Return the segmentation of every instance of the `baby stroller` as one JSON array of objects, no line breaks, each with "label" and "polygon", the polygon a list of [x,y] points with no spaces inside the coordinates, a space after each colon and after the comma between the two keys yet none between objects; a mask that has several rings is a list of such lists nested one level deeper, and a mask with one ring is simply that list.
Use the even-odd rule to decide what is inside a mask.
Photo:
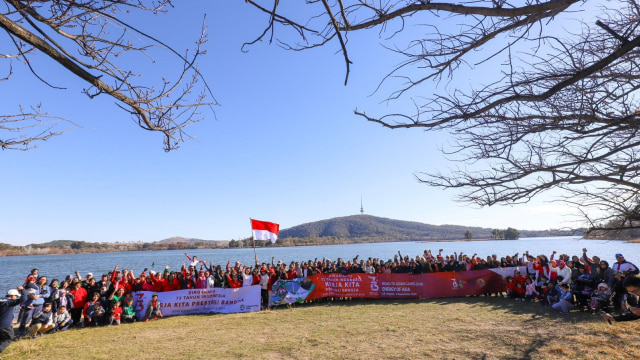
[{"label": "baby stroller", "polygon": [[593,292],[596,288],[596,281],[595,277],[589,274],[583,274],[578,276],[574,282],[574,286],[572,291],[574,295],[576,300],[575,304],[576,308],[581,311],[590,310],[590,303],[592,296]]}]

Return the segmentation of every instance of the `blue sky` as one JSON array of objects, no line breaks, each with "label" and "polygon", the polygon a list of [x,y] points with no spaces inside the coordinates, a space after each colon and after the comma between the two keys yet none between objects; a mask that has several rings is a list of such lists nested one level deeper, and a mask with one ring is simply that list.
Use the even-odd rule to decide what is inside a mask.
[{"label": "blue sky", "polygon": [[[343,86],[345,68],[336,45],[297,54],[265,43],[252,46],[247,54],[240,51],[242,43],[256,38],[266,20],[242,1],[183,1],[166,16],[140,18],[140,27],[180,50],[190,46],[197,37],[204,13],[209,32],[208,54],[200,60],[201,69],[221,105],[203,121],[187,130],[196,139],[183,145],[178,151],[164,153],[160,135],[142,131],[107,97],[90,100],[80,93],[85,84],[69,78],[58,66],[38,57],[32,64],[46,79],[68,90],[47,89],[22,66],[15,66],[13,79],[0,83],[4,113],[15,111],[19,105],[41,104],[50,114],[68,118],[81,126],[70,132],[50,140],[31,151],[4,151],[0,155],[3,177],[1,191],[3,205],[0,209],[0,242],[19,245],[61,239],[93,241],[157,241],[174,235],[221,241],[250,236],[249,218],[278,222],[282,229],[318,220],[359,213],[362,197],[366,214],[432,224],[454,224],[494,228],[545,229],[574,225],[566,214],[574,211],[548,201],[549,197],[539,198],[526,205],[477,209],[452,201],[456,193],[427,187],[416,182],[414,174],[453,167],[437,150],[448,142],[446,133],[428,133],[418,130],[387,130],[352,115],[355,108],[381,113],[389,108],[382,102],[384,92],[370,96],[384,73],[400,59],[380,46],[377,34],[350,37],[350,54],[354,62],[348,86]],[[162,57],[154,64],[135,64],[150,67],[145,77],[162,73],[167,65]],[[3,34],[0,43],[4,48],[7,40]]]}]

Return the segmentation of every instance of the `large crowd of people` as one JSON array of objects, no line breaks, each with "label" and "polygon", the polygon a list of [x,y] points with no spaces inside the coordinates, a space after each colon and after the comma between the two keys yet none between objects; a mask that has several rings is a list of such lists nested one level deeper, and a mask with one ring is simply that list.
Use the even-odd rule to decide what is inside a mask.
[{"label": "large crowd of people", "polygon": [[[575,308],[600,314],[610,322],[640,319],[640,308],[635,307],[640,290],[640,279],[638,267],[626,260],[622,254],[616,254],[616,262],[612,264],[596,256],[589,257],[586,249],[582,249],[582,256],[552,253],[549,257],[542,255],[534,256],[528,252],[500,257],[493,255],[481,257],[459,253],[444,255],[442,249],[436,253],[428,249],[414,257],[398,253],[386,260],[374,258],[362,259],[358,256],[349,260],[314,259],[286,264],[281,261],[251,265],[244,265],[239,262],[216,265],[185,254],[188,260],[183,263],[179,271],[172,271],[168,265],[159,273],[145,268],[138,274],[130,269],[121,269],[118,264],[111,272],[95,276],[91,273],[82,275],[77,271],[63,279],[50,279],[35,268],[27,275],[23,283],[8,292],[6,298],[0,301],[0,353],[12,340],[27,337],[35,338],[44,334],[75,328],[115,325],[163,318],[161,305],[157,300],[157,293],[183,289],[234,288],[260,284],[263,310],[269,306],[268,300],[272,285],[279,280],[291,280],[322,273],[352,274],[357,273],[380,274],[400,273],[417,274],[453,271],[467,271],[515,267],[514,275],[506,278],[506,293],[498,294],[519,301],[537,302],[566,313]],[[131,294],[136,291],[149,291],[154,293],[144,316],[137,318]],[[19,306],[15,335],[13,309]]]}]

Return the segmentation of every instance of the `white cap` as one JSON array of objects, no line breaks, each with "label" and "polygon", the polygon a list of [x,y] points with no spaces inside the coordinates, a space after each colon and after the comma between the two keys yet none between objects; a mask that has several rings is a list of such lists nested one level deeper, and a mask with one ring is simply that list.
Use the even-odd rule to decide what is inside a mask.
[{"label": "white cap", "polygon": [[20,297],[21,296],[17,289],[10,289],[7,293],[6,295],[7,297],[14,296]]},{"label": "white cap", "polygon": [[90,277],[88,276],[93,277],[93,275],[90,271],[89,274],[88,272],[86,276],[88,277]]}]

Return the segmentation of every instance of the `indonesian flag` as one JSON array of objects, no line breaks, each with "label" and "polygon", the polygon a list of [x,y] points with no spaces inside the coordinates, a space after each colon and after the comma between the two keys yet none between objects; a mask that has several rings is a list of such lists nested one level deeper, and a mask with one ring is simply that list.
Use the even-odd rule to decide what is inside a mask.
[{"label": "indonesian flag", "polygon": [[277,239],[279,231],[279,224],[251,219],[252,231],[254,240],[269,240],[273,243],[275,243]]}]

